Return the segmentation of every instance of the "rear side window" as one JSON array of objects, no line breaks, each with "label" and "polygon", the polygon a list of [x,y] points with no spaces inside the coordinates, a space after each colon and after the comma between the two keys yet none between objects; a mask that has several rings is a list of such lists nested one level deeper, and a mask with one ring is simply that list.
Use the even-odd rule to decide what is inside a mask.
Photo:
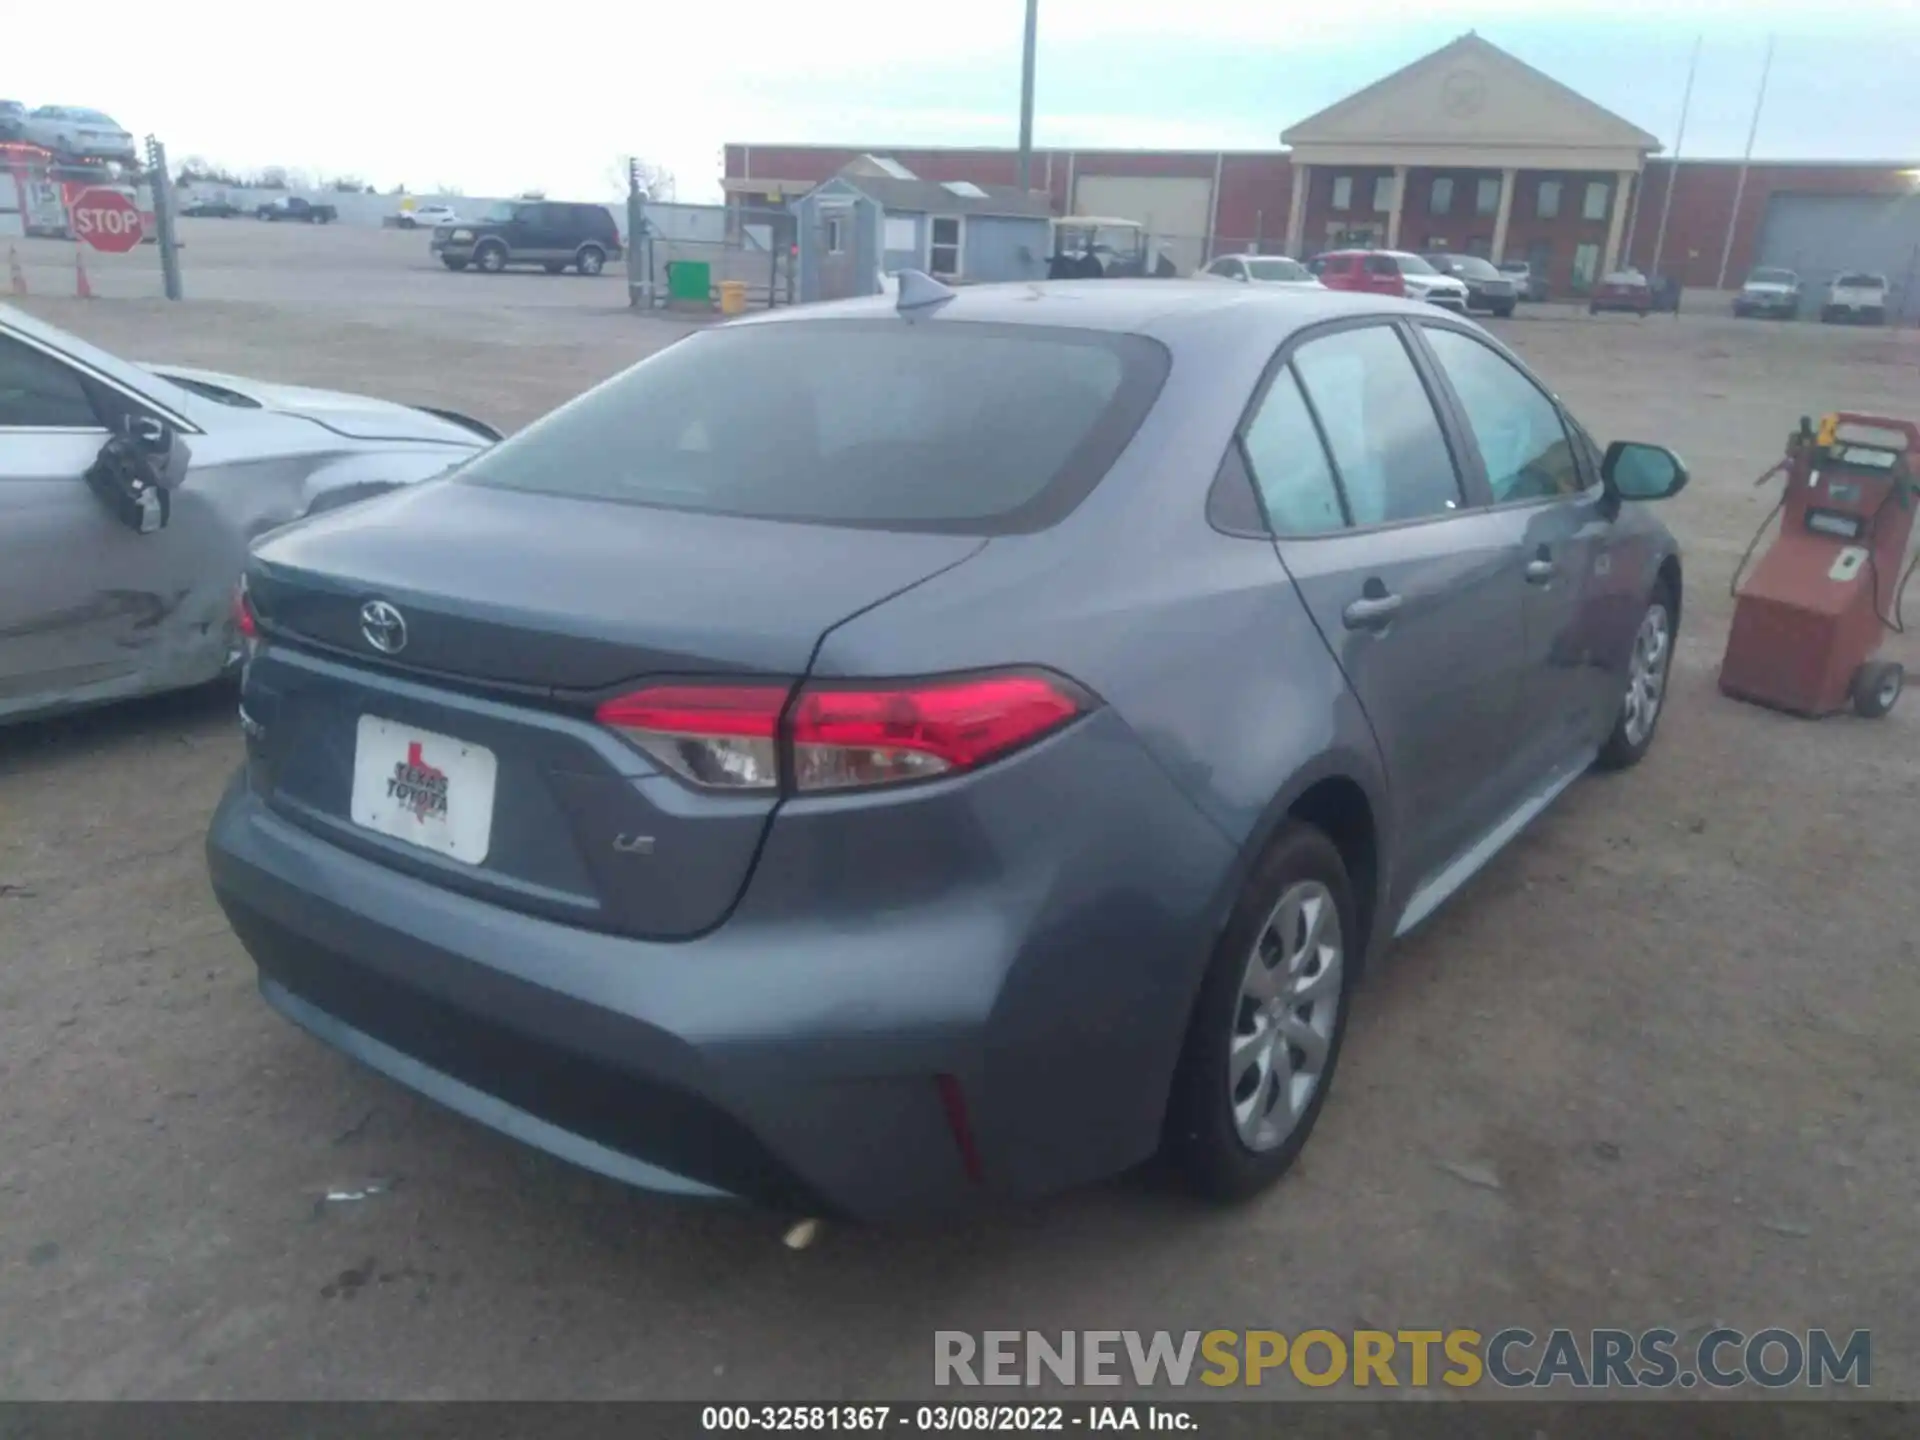
[{"label": "rear side window", "polygon": [[1145,337],[1032,326],[887,320],[801,321],[729,327],[690,337],[601,385],[466,465],[465,482],[581,498],[758,518],[881,528],[997,533],[1044,528],[1080,502],[1117,458],[1156,399],[1170,363],[1163,347]]},{"label": "rear side window", "polygon": [[1242,436],[1243,451],[1272,530],[1279,535],[1312,535],[1342,529],[1347,523],[1335,478],[1291,368],[1280,369]]},{"label": "rear side window", "polygon": [[1369,255],[1365,257],[1364,268],[1369,274],[1395,275],[1399,273],[1399,268],[1393,258],[1385,255]]},{"label": "rear side window", "polygon": [[1344,330],[1305,342],[1294,354],[1293,365],[1320,421],[1356,525],[1392,523],[1441,515],[1457,510],[1462,500],[1458,477],[1434,407],[1400,337],[1391,327],[1375,325]]}]

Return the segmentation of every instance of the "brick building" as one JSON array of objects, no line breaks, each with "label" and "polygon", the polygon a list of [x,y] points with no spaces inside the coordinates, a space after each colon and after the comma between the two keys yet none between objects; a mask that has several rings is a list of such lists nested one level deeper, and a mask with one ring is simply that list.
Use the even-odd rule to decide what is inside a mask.
[{"label": "brick building", "polygon": [[[1058,214],[1119,215],[1144,223],[1186,269],[1217,255],[1253,249],[1303,255],[1341,243],[1453,250],[1532,261],[1556,293],[1578,293],[1623,260],[1676,275],[1693,288],[1735,284],[1757,262],[1790,265],[1816,284],[1838,268],[1878,268],[1920,301],[1920,156],[1904,162],[1754,163],[1741,190],[1737,160],[1661,160],[1657,138],[1471,33],[1283,131],[1284,151],[1037,150],[1030,175]],[[1013,150],[729,144],[722,186],[733,203],[787,202],[865,152],[892,155],[925,179],[1016,184],[1018,158]],[[1653,251],[1668,186],[1674,197],[1657,268]]]}]

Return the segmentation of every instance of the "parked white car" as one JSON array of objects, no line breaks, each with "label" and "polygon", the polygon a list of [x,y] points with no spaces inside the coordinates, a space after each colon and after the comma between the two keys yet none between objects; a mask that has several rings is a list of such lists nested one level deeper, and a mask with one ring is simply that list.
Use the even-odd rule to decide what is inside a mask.
[{"label": "parked white car", "polygon": [[401,210],[396,217],[396,224],[402,229],[425,228],[436,228],[440,226],[458,223],[460,218],[451,206],[443,204],[416,205],[412,210]]},{"label": "parked white car", "polygon": [[1847,322],[1862,322],[1873,325],[1885,324],[1890,286],[1885,275],[1862,272],[1846,272],[1837,276],[1830,286],[1821,310],[1821,319],[1824,323]]},{"label": "parked white car", "polygon": [[1796,273],[1785,268],[1764,267],[1753,270],[1733,300],[1732,312],[1737,317],[1759,316],[1792,320],[1797,318],[1801,304],[1802,284]]},{"label": "parked white car", "polygon": [[1319,280],[1301,262],[1282,256],[1255,254],[1239,254],[1215,258],[1201,273],[1204,277],[1247,283],[1311,289],[1324,289]]},{"label": "parked white car", "polygon": [[85,108],[49,105],[36,108],[27,115],[21,127],[23,139],[64,156],[115,161],[126,164],[137,163],[138,155],[133,136],[108,116],[99,111]]}]

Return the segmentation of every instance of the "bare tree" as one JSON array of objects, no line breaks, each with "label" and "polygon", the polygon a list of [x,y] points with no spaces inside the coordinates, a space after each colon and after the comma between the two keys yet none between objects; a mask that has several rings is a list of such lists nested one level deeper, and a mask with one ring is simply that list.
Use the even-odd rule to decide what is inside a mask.
[{"label": "bare tree", "polygon": [[653,200],[670,201],[675,197],[676,184],[673,172],[666,167],[646,160],[622,156],[610,161],[603,175],[605,183],[615,196],[623,197],[628,193],[630,165],[636,168],[642,193]]}]

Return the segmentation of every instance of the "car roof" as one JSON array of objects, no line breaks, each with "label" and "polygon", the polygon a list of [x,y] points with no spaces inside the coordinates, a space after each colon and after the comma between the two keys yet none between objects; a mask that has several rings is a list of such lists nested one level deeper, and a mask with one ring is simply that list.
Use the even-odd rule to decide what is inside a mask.
[{"label": "car roof", "polygon": [[[1432,316],[1432,307],[1395,298],[1318,288],[1227,286],[1196,279],[1125,279],[994,284],[960,287],[928,317],[938,323],[978,323],[1054,327],[1146,335],[1179,350],[1205,349],[1210,336],[1230,343],[1252,326],[1278,341],[1294,331],[1327,320],[1364,314]],[[884,295],[759,312],[732,322],[731,326],[774,325],[838,319],[878,319],[897,315],[895,297]]]}]

